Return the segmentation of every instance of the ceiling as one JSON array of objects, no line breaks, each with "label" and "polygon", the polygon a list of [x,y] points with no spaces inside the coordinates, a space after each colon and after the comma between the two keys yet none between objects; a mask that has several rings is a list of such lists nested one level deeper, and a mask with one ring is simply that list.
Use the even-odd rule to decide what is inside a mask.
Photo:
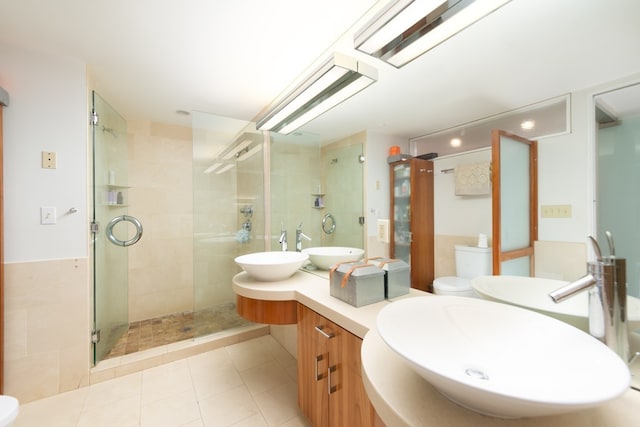
[{"label": "ceiling", "polygon": [[378,68],[379,80],[369,88],[300,129],[331,141],[366,129],[409,139],[640,72],[640,2],[636,0],[515,0],[399,70],[353,50],[351,38],[360,25],[386,1],[363,0],[281,1],[251,0],[218,1],[210,0],[114,0],[107,2],[72,0],[1,0],[0,5],[0,42],[75,58],[87,64],[94,88],[127,119],[141,118],[168,123],[191,125],[190,117],[176,114],[176,110],[200,111],[235,119],[252,120],[294,81],[335,49],[359,58]]}]

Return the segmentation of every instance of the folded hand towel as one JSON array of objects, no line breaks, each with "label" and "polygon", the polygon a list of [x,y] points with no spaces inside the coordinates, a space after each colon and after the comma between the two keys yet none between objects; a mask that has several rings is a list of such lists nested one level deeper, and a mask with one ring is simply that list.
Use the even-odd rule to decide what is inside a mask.
[{"label": "folded hand towel", "polygon": [[457,196],[472,195],[485,195],[490,194],[490,162],[482,162],[478,163],[463,164],[455,167],[455,193]]}]

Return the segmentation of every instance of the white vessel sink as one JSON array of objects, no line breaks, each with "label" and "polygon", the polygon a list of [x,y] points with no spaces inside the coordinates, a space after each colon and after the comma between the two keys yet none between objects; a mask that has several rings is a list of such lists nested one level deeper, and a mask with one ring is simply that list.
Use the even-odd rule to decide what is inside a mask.
[{"label": "white vessel sink", "polygon": [[308,259],[308,255],[300,252],[271,251],[273,252],[261,252],[248,254],[236,257],[235,262],[252,277],[260,281],[275,281],[284,280],[292,276]]},{"label": "white vessel sink", "polygon": [[625,363],[611,350],[599,341],[582,331],[548,316],[513,306],[479,299],[450,296],[432,296],[403,299],[392,303],[382,309],[377,317],[377,328],[384,342],[419,374],[445,396],[464,407],[486,415],[507,418],[533,417],[562,413],[599,405],[616,398],[628,390],[630,382],[630,373]]},{"label": "white vessel sink", "polygon": [[[547,294],[567,284],[569,282],[549,279],[514,276],[481,276],[471,280],[472,287],[485,299],[506,303],[534,310],[566,322],[588,332],[588,292],[582,292],[560,303],[554,303]],[[627,302],[627,315],[630,332],[640,329],[640,299],[628,295]]]},{"label": "white vessel sink", "polygon": [[362,249],[350,247],[327,246],[325,247],[315,247],[303,249],[302,252],[308,254],[311,262],[314,265],[318,268],[324,270],[329,270],[334,265],[342,262],[357,261],[361,260],[364,254],[364,250]]}]

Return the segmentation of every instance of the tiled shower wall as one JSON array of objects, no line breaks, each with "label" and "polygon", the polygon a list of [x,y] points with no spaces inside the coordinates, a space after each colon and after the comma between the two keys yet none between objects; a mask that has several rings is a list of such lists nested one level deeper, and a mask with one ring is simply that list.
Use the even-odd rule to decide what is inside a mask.
[{"label": "tiled shower wall", "polygon": [[318,186],[322,192],[320,173],[320,151],[317,145],[291,144],[275,142],[271,147],[271,188],[270,201],[271,217],[270,244],[271,250],[280,250],[279,238],[281,229],[284,226],[288,233],[289,250],[295,250],[295,231],[298,224],[303,223],[303,232],[313,240],[303,242],[303,247],[321,246],[321,230],[320,226],[324,210],[312,208],[314,201],[313,194],[318,192]]},{"label": "tiled shower wall", "polygon": [[190,127],[175,126],[139,120],[128,122],[129,153],[128,159],[130,215],[140,218],[144,228],[143,238],[129,249],[129,321],[137,321],[193,309],[193,202],[192,179],[192,132]]}]

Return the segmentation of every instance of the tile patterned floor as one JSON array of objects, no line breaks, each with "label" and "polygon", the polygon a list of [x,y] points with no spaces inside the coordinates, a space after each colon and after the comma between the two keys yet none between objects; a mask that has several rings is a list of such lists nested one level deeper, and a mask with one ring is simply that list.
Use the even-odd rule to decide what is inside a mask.
[{"label": "tile patterned floor", "polygon": [[184,312],[141,321],[132,322],[104,359],[108,359],[184,340],[211,334],[224,330],[246,325],[251,323],[237,314],[234,303],[229,303],[212,308],[195,312]]},{"label": "tile patterned floor", "polygon": [[309,427],[309,423],[297,407],[296,361],[270,334],[177,361],[37,401],[21,405],[15,427],[99,427],[103,426],[116,427],[246,427],[250,426]]}]

